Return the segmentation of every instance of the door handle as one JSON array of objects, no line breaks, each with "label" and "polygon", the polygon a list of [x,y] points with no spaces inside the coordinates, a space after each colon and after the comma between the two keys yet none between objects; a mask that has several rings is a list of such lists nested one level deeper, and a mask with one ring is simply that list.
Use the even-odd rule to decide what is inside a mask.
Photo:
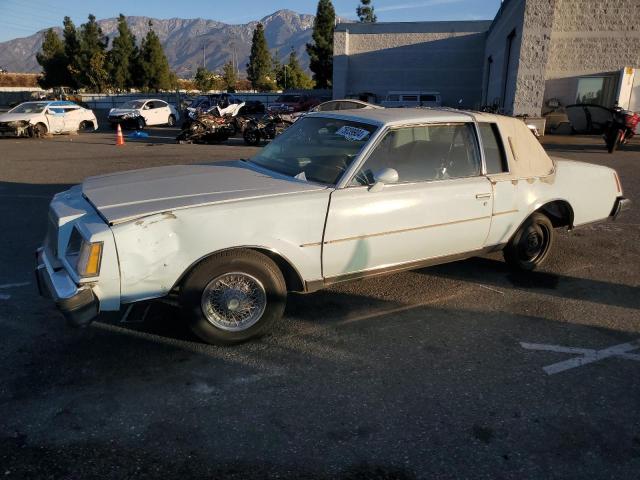
[{"label": "door handle", "polygon": [[487,199],[492,197],[491,193],[485,193],[483,194],[478,194],[476,195],[476,199]]}]

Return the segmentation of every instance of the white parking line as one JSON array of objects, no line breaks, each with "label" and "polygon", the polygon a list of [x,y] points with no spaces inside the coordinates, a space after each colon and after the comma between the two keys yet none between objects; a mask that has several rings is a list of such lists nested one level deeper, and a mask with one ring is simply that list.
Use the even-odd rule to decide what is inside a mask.
[{"label": "white parking line", "polygon": [[15,283],[7,284],[0,285],[0,289],[4,289],[20,287],[26,286],[30,285],[30,282],[23,282],[19,283]]},{"label": "white parking line", "polygon": [[617,357],[631,360],[640,361],[640,355],[629,352],[640,348],[640,339],[634,341],[617,345],[600,350],[560,346],[556,345],[540,344],[521,342],[520,345],[524,348],[529,350],[548,351],[560,353],[577,354],[577,357],[550,365],[543,367],[543,370],[549,375],[555,374],[612,357]]}]

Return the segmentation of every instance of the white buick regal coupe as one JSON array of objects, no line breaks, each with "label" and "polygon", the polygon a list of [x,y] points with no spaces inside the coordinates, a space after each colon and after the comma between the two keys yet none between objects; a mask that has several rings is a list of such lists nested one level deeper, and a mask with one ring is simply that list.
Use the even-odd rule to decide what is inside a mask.
[{"label": "white buick regal coupe", "polygon": [[533,270],[549,256],[556,228],[571,228],[617,216],[627,205],[616,171],[602,166],[550,158],[522,121],[501,116],[450,110],[404,109],[363,109],[349,112],[318,112],[303,118],[250,159],[232,162],[155,168],[89,178],[84,183],[56,195],[50,204],[48,236],[37,254],[37,278],[42,295],[53,297],[58,307],[73,324],[85,325],[103,311],[116,311],[129,303],[165,298],[180,304],[184,319],[201,339],[209,343],[232,344],[263,334],[283,313],[288,291],[311,292],[342,281],[452,261],[502,249],[506,262],[517,269]]}]

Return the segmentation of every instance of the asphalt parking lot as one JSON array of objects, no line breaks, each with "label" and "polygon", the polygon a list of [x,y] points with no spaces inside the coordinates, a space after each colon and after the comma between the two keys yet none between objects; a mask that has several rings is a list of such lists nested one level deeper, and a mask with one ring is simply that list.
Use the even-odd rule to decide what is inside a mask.
[{"label": "asphalt parking lot", "polygon": [[122,323],[110,316],[83,330],[68,329],[49,301],[38,298],[32,274],[33,252],[44,236],[48,201],[52,194],[79,182],[86,176],[136,168],[247,157],[256,151],[236,139],[218,146],[172,144],[176,130],[154,129],[150,138],[115,147],[111,131],[38,140],[0,139],[0,356],[0,475],[8,479],[172,478],[405,479],[640,478],[640,208],[640,141],[611,156],[598,137],[547,137],[544,144],[553,155],[612,166],[618,170],[625,190],[636,206],[616,222],[599,224],[569,233],[559,232],[554,253],[542,271],[527,275],[509,273],[499,255],[346,284],[313,294],[291,296],[285,316],[271,336],[230,349],[205,345],[192,338],[170,306],[153,305],[144,322]]}]

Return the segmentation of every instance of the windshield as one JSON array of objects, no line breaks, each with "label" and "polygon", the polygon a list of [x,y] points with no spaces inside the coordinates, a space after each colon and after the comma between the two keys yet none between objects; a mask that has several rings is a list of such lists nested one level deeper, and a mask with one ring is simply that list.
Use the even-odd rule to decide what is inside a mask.
[{"label": "windshield", "polygon": [[120,108],[127,109],[141,109],[146,101],[135,100],[133,101],[129,101],[123,104],[122,104]]},{"label": "windshield", "polygon": [[277,96],[276,103],[297,103],[301,100],[301,96],[293,95],[282,95],[278,97]]},{"label": "windshield", "polygon": [[42,113],[48,104],[47,102],[28,102],[20,104],[13,109],[7,113],[21,113],[25,114],[38,113]]},{"label": "windshield", "polygon": [[376,126],[345,120],[317,117],[307,117],[298,121],[259,152],[250,162],[282,174],[304,180],[326,184],[335,185],[371,137],[377,128]]}]

